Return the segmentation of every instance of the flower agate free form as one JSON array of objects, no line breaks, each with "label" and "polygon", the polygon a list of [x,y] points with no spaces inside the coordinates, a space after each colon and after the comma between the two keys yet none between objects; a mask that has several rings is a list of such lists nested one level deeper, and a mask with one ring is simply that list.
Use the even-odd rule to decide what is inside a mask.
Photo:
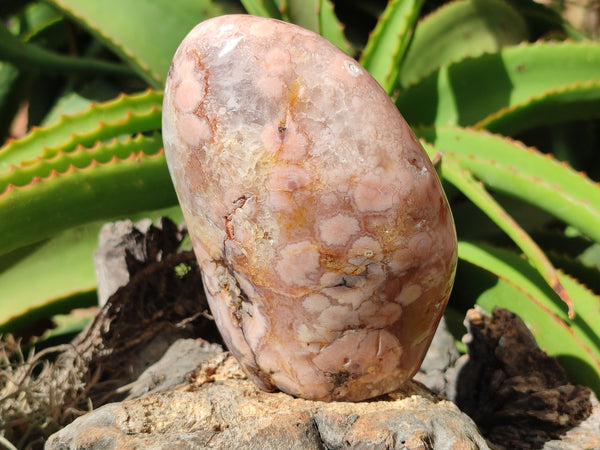
[{"label": "flower agate free form", "polygon": [[214,318],[227,345],[251,379],[265,390],[277,389],[306,399],[360,401],[395,390],[417,372],[444,310],[453,282],[457,255],[455,230],[449,206],[431,163],[398,110],[377,82],[355,61],[319,35],[292,24],[246,15],[229,15],[208,20],[195,27],[182,42],[173,59],[166,84],[163,114],[163,133],[167,161],[203,275],[204,287]]}]

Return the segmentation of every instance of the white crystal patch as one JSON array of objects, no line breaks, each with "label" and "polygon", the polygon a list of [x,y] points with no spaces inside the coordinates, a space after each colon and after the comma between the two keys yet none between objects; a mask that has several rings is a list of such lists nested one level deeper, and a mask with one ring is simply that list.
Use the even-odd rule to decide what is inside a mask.
[{"label": "white crystal patch", "polygon": [[239,37],[232,39],[228,40],[219,53],[218,56],[221,57],[225,55],[235,48],[241,39],[241,37]]},{"label": "white crystal patch", "polygon": [[345,66],[347,70],[352,76],[357,77],[362,74],[362,70],[357,64],[352,61],[345,61]]}]

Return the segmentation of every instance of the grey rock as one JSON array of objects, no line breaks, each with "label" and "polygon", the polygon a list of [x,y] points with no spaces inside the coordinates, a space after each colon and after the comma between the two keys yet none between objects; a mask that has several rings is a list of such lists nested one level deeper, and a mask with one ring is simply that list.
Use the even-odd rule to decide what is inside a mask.
[{"label": "grey rock", "polygon": [[559,439],[548,441],[543,445],[543,450],[565,450],[600,449],[600,403],[595,395],[590,395],[590,400],[592,404],[593,410],[592,414],[585,420],[576,427],[570,429]]},{"label": "grey rock", "polygon": [[427,373],[435,370],[444,371],[449,367],[453,365],[460,355],[456,347],[454,338],[448,330],[444,318],[442,317],[430,346],[421,366],[420,371]]},{"label": "grey rock", "polygon": [[600,437],[598,400],[590,388],[571,384],[565,371],[557,359],[548,355],[538,347],[533,334],[519,316],[505,309],[495,307],[490,315],[480,307],[467,311],[465,322],[468,333],[463,339],[469,352],[458,360],[452,372],[455,376],[454,389],[450,398],[475,421],[486,438],[499,448],[543,448],[568,449],[600,448]]},{"label": "grey rock", "polygon": [[125,258],[126,251],[132,252],[138,259],[142,259],[143,247],[139,245],[139,239],[134,239],[134,229],[138,232],[140,237],[152,224],[151,219],[144,219],[136,224],[129,220],[119,221],[105,224],[100,231],[99,240],[99,247],[94,252],[93,257],[98,284],[97,291],[99,306],[104,305],[110,296],[120,288],[128,283],[130,277]]},{"label": "grey rock", "polygon": [[207,342],[201,339],[180,339],[175,341],[158,361],[149,367],[133,382],[123,387],[119,391],[128,393],[126,399],[133,399],[151,392],[161,392],[180,384],[186,380],[187,375],[194,371],[203,362],[213,358],[224,351],[221,345]]},{"label": "grey rock", "polygon": [[440,395],[447,396],[449,391],[454,389],[450,385],[451,381],[446,378],[446,372],[452,368],[460,356],[455,343],[454,338],[447,328],[444,318],[442,318],[427,353],[419,370],[414,379],[422,383],[435,393]]},{"label": "grey rock", "polygon": [[153,392],[136,399],[106,405],[81,417],[51,437],[46,444],[46,449],[73,449],[77,448],[126,449],[140,448],[155,449],[177,448],[194,449],[210,448],[225,449],[340,449],[344,448],[365,449],[391,448],[482,449],[489,448],[470,418],[459,411],[453,403],[439,398],[417,382],[409,382],[400,390],[373,401],[356,403],[340,402],[325,403],[298,399],[283,393],[267,393],[260,390],[246,378],[236,361],[227,354],[221,354],[212,360],[205,362],[184,385],[161,392]]},{"label": "grey rock", "polygon": [[[600,405],[593,392],[568,384],[562,368],[540,351],[531,333],[518,317],[504,310],[495,310],[493,315],[487,315],[480,308],[468,312],[466,324],[470,333],[462,339],[469,345],[469,354],[458,357],[452,337],[441,323],[420,371],[415,377],[433,391],[447,398],[470,411],[483,432],[497,449],[526,448],[542,448],[546,450],[600,449]],[[576,419],[567,427],[552,422],[551,418],[572,415],[585,417],[589,408],[591,414],[580,422]],[[517,391],[495,408],[486,410],[510,387],[511,383],[518,387]],[[488,419],[503,409],[509,408],[513,398],[520,398],[519,406],[496,420]],[[546,398],[550,399],[549,404],[577,406],[574,410],[557,413],[543,403]],[[486,369],[494,371],[491,379],[502,380],[501,388],[488,386]],[[464,404],[465,393],[483,400],[474,408]],[[531,395],[532,401],[527,401],[527,395]]]}]

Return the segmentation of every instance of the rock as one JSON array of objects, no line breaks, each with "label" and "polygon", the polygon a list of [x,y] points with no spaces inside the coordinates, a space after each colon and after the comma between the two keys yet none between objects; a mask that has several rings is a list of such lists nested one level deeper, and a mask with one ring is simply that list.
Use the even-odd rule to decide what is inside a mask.
[{"label": "rock", "polygon": [[600,449],[600,403],[595,395],[590,394],[589,399],[592,409],[592,413],[585,419],[574,427],[567,430],[558,438],[550,440],[544,443],[543,450],[565,450]]},{"label": "rock", "polygon": [[453,367],[460,355],[457,349],[453,335],[448,330],[444,318],[442,318],[426,355],[420,368],[414,379],[423,384],[435,393],[443,396],[447,396],[447,391],[454,388],[448,386],[450,381],[446,376],[447,371]]},{"label": "rock", "polygon": [[[133,222],[129,220],[106,223],[102,228],[99,235],[99,246],[94,252],[93,256],[96,274],[96,278],[98,282],[97,292],[99,305],[103,306],[111,295],[115,293],[119,287],[126,285],[129,280],[129,274],[125,260],[125,253],[127,248],[132,249],[136,248],[136,240],[130,240],[135,228]],[[150,221],[146,220],[138,225],[143,228]]]},{"label": "rock", "polygon": [[235,359],[228,354],[222,354],[201,365],[187,383],[165,392],[154,392],[137,399],[106,405],[80,418],[50,438],[46,444],[46,449],[73,449],[77,448],[128,449],[138,448],[153,449],[189,448],[244,449],[339,449],[346,448],[365,449],[374,448],[410,449],[423,448],[448,449],[488,449],[486,441],[480,436],[474,423],[453,404],[434,395],[417,382],[409,382],[400,390],[372,401],[359,403],[337,402],[329,403],[299,399],[283,393],[267,393],[260,390],[246,378]]},{"label": "rock", "polygon": [[[70,367],[86,389],[69,401],[67,409],[76,410],[70,402],[75,402],[78,409],[89,409],[89,405],[96,407],[106,403],[121,400],[128,395],[138,395],[161,385],[160,379],[170,383],[175,370],[192,371],[208,354],[212,357],[222,341],[208,310],[208,305],[201,286],[202,281],[193,252],[180,248],[187,231],[163,216],[155,227],[149,219],[136,224],[126,221],[106,225],[103,229],[100,248],[95,255],[96,267],[105,275],[99,282],[99,289],[106,292],[116,290],[108,299],[84,331],[74,338],[69,348],[57,357],[57,370]],[[165,356],[165,352],[177,355],[173,359],[181,358],[177,365],[166,369],[148,368]]]},{"label": "rock", "polygon": [[[468,314],[469,345],[472,356],[462,355],[453,366],[443,369],[456,358],[448,332],[441,327],[427,357],[422,373],[427,379],[432,373],[443,372],[448,393],[478,420],[486,440],[482,438],[473,422],[452,403],[416,382],[409,382],[399,390],[368,402],[322,402],[297,399],[282,393],[270,394],[257,389],[247,378],[234,358],[227,353],[221,353],[184,377],[194,359],[206,354],[207,345],[200,340],[183,340],[176,342],[155,367],[151,367],[140,379],[142,388],[126,387],[136,395],[148,390],[142,397],[104,406],[78,419],[50,439],[46,448],[208,448],[332,448],[481,448],[510,449],[542,448],[550,450],[600,449],[600,405],[595,396],[586,388],[569,385],[561,368],[538,348],[522,321],[506,310],[496,310],[491,317],[475,309]],[[180,361],[182,370],[168,377],[167,370],[177,371],[170,361]]]},{"label": "rock", "polygon": [[394,390],[417,372],[446,305],[452,285],[457,257],[456,236],[448,203],[429,158],[387,94],[357,62],[316,33],[277,20],[242,15],[222,16],[202,22],[189,33],[175,53],[165,88],[162,126],[166,158],[203,276],[211,311],[226,343],[253,381],[266,390],[278,389],[300,397],[321,400],[365,400]]},{"label": "rock", "polygon": [[452,372],[456,377],[450,398],[476,422],[488,440],[502,448],[561,448],[599,448],[600,438],[598,401],[588,387],[572,385],[558,360],[549,356],[538,347],[533,336],[523,321],[515,313],[496,307],[491,315],[479,308],[468,311],[465,322],[469,333],[464,339],[470,353],[460,358]]},{"label": "rock", "polygon": [[144,394],[151,392],[162,392],[184,382],[189,374],[195,370],[199,364],[214,357],[223,352],[222,346],[218,344],[212,344],[200,339],[179,339],[173,343],[160,359],[149,367],[133,382],[119,389],[119,392],[128,392],[127,399],[137,398]]},{"label": "rock", "polygon": [[[177,226],[168,220],[162,219],[158,227],[153,227],[151,219],[144,219],[135,224],[129,220],[118,221],[105,224],[102,228],[99,235],[99,245],[93,256],[98,286],[97,287],[99,305],[103,306],[112,295],[121,287],[126,285],[130,280],[133,270],[127,261],[138,261],[143,262],[151,259],[160,260],[162,256],[175,251],[181,240],[184,232],[177,229]],[[161,255],[156,255],[157,251]]]}]

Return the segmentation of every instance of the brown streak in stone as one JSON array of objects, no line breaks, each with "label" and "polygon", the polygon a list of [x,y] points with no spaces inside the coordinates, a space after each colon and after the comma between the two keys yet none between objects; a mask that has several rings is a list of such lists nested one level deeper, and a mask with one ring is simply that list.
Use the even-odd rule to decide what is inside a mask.
[{"label": "brown streak in stone", "polygon": [[292,212],[287,212],[280,217],[280,224],[281,230],[285,230],[290,236],[300,227],[304,226],[309,223],[309,219],[308,214],[310,211],[308,207],[300,205],[297,200],[293,192],[286,192],[294,203],[295,206]]},{"label": "brown streak in stone", "polygon": [[333,271],[336,273],[344,274],[346,273],[342,270],[349,264],[344,261],[340,260],[342,255],[340,252],[335,252],[328,249],[321,249],[320,252],[321,256],[320,261],[321,265],[327,270]]},{"label": "brown streak in stone", "polygon": [[237,199],[233,201],[234,209],[226,216],[222,216],[225,220],[225,228],[227,239],[231,240],[235,240],[234,228],[231,222],[232,220],[232,216],[238,209],[243,208],[247,201],[250,197],[246,195],[242,195]]},{"label": "brown streak in stone", "polygon": [[235,238],[234,233],[233,225],[231,223],[231,216],[224,216],[225,222],[225,232],[226,230],[227,239],[232,240]]},{"label": "brown streak in stone", "polygon": [[[261,370],[256,359],[256,356],[252,350],[245,336],[243,325],[243,317],[242,304],[245,302],[252,303],[252,302],[241,286],[235,274],[235,270],[228,260],[223,259],[215,262],[222,265],[227,271],[231,279],[235,282],[235,286],[240,293],[235,297],[231,295],[232,302],[235,309],[232,313],[233,319],[235,317],[236,325],[239,329],[251,352],[252,360],[249,364],[244,364],[245,369],[261,381],[265,390],[269,391],[273,391],[276,389],[270,375]],[[234,290],[230,288],[229,291],[232,294]],[[223,254],[225,254],[225,248],[223,248]]]},{"label": "brown streak in stone", "polygon": [[285,133],[287,129],[286,125],[289,120],[293,121],[293,114],[292,112],[295,107],[298,98],[299,84],[297,80],[294,80],[289,88],[288,104],[285,113],[285,117],[280,123],[278,127],[279,138],[281,142],[281,144],[277,151],[279,152],[283,149],[285,137]]},{"label": "brown streak in stone", "polygon": [[344,370],[334,373],[326,372],[325,375],[328,381],[333,384],[331,391],[332,393],[337,388],[346,384],[346,383],[350,378],[350,373]]},{"label": "brown streak in stone", "polygon": [[239,197],[239,198],[232,202],[235,206],[234,213],[236,209],[243,208],[243,207],[246,203],[246,202],[250,197],[246,195],[243,195]]},{"label": "brown streak in stone", "polygon": [[203,99],[198,105],[198,106],[194,112],[195,116],[206,119],[210,127],[212,137],[211,142],[216,142],[217,126],[217,122],[216,118],[211,120],[211,118],[206,112],[203,106],[204,105],[204,101],[207,97],[210,86],[209,77],[209,71],[203,63],[201,58],[196,49],[191,50],[191,52],[196,58],[197,66],[203,75],[204,87]]}]

